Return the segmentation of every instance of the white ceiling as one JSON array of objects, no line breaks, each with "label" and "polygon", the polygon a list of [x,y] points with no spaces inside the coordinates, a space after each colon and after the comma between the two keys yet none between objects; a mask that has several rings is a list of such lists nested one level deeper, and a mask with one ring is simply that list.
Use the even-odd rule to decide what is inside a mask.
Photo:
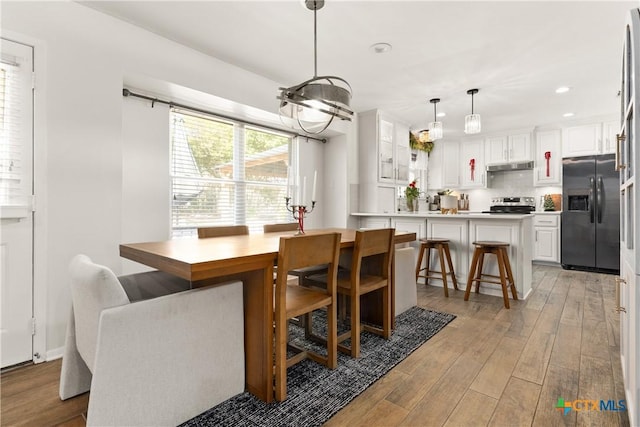
[{"label": "white ceiling", "polygon": [[[470,114],[471,98],[465,91],[472,88],[481,89],[475,97],[475,112],[482,115],[483,132],[549,124],[617,113],[619,106],[618,92],[625,18],[629,9],[639,6],[637,1],[498,2],[372,1],[328,0],[318,14],[318,75],[337,75],[347,80],[353,88],[352,108],[358,112],[378,108],[400,117],[415,129],[424,128],[433,118],[433,107],[427,100],[437,97],[442,98],[437,111],[448,114],[442,119],[446,136],[461,136],[465,114]],[[300,0],[262,1],[94,1],[81,3],[288,86],[301,82],[313,76],[313,13],[305,8]],[[369,46],[380,41],[394,45],[392,51],[384,54],[374,54]],[[555,87],[570,86],[572,91],[562,95],[554,94]],[[274,87],[274,112],[277,107],[277,87]],[[567,111],[576,114],[572,119],[562,118]]]}]

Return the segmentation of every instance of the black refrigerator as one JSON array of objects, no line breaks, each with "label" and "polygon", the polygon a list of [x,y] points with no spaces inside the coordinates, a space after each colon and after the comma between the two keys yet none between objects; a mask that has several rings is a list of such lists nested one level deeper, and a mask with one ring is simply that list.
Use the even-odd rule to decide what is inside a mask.
[{"label": "black refrigerator", "polygon": [[615,169],[615,155],[609,155],[575,157],[563,159],[563,201],[561,219],[561,263],[563,268],[571,268],[617,274],[620,268],[620,242],[619,174]]}]

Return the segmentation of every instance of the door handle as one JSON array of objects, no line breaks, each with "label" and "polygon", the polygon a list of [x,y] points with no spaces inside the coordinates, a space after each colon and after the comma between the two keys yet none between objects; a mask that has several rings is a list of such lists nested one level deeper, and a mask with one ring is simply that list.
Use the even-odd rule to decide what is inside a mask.
[{"label": "door handle", "polygon": [[588,199],[589,205],[589,209],[590,223],[594,223],[594,189],[595,181],[594,177],[590,177],[589,180],[590,183],[589,188],[589,195]]},{"label": "door handle", "polygon": [[622,284],[626,284],[626,280],[622,278],[618,277],[614,278],[615,284],[615,299],[616,303],[615,312],[619,313],[621,312],[626,313],[626,308],[621,306],[620,305],[621,301],[620,300],[620,285]]},{"label": "door handle", "polygon": [[602,203],[603,203],[602,190],[603,185],[602,176],[598,176],[597,181],[596,197],[597,217],[597,221],[598,223],[602,223],[602,208],[603,210]]}]

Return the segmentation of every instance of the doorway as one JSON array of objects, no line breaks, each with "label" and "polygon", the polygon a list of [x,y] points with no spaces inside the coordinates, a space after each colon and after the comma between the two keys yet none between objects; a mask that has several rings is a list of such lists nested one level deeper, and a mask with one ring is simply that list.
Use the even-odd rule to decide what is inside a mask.
[{"label": "doorway", "polygon": [[0,350],[2,368],[33,360],[33,336],[35,332],[35,321],[33,317],[33,106],[33,47],[2,38],[0,43],[0,237]]}]

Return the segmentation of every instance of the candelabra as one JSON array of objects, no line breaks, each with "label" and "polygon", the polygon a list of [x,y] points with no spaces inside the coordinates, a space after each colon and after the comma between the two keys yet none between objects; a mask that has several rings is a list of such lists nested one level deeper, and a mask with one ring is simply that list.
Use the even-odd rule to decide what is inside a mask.
[{"label": "candelabra", "polygon": [[293,217],[298,223],[298,234],[305,234],[304,229],[304,220],[305,216],[313,211],[315,207],[316,201],[311,201],[311,209],[307,211],[307,206],[303,205],[290,205],[291,197],[285,197],[286,205],[287,210],[292,213]]}]

